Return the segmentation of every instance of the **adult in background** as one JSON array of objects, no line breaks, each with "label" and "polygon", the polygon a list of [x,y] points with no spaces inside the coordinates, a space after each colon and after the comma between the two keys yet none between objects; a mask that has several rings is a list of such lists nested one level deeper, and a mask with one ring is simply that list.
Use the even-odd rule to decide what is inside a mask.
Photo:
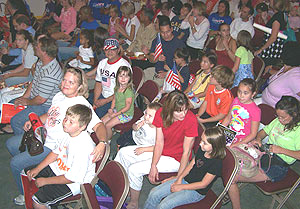
[{"label": "adult in background", "polygon": [[6,5],[6,9],[8,12],[10,16],[9,23],[10,30],[11,34],[12,42],[14,42],[16,37],[16,33],[17,33],[16,29],[15,29],[13,24],[13,20],[16,15],[21,14],[28,16],[28,12],[24,3],[24,1],[16,0],[7,0]]},{"label": "adult in background", "polygon": [[208,19],[210,23],[210,30],[209,35],[212,36],[216,35],[219,33],[219,29],[221,24],[225,23],[229,25],[231,24],[232,20],[229,13],[230,12],[229,8],[229,4],[228,1],[224,0],[221,0],[218,5],[218,11],[215,13],[211,13],[213,14],[209,15]]},{"label": "adult in background", "polygon": [[[72,57],[76,57],[75,52],[79,52],[80,40],[80,33],[78,33],[78,37],[74,39],[70,44],[70,42],[62,41],[57,41],[59,46],[58,51],[58,57],[59,61],[67,60]],[[87,6],[84,6],[80,8],[79,13],[80,23],[81,21],[80,30],[85,29],[94,30],[98,28],[99,26],[98,22],[94,19],[91,12],[91,8]]]},{"label": "adult in background", "polygon": [[228,24],[224,23],[222,25],[221,23],[219,30],[219,34],[212,40],[211,40],[207,46],[207,48],[212,49],[217,55],[218,59],[217,64],[220,65],[224,65],[230,68],[233,68],[234,63],[235,59],[235,52],[237,48],[237,45],[236,40],[231,37],[230,32],[230,27]]},{"label": "adult in background", "polygon": [[206,5],[202,2],[198,2],[194,3],[192,11],[187,16],[181,24],[181,29],[185,29],[189,28],[190,33],[186,43],[192,60],[198,58],[200,50],[204,49],[204,45],[208,35],[210,24],[208,20],[205,16],[206,9]]},{"label": "adult in background", "polygon": [[275,74],[270,77],[268,82],[269,84],[264,90],[262,94],[262,102],[271,106],[275,108],[275,105],[280,99],[282,95],[287,95],[292,96],[296,98],[300,101],[300,84],[299,86],[300,80],[300,60],[299,58],[300,44],[296,42],[287,42],[284,47],[282,53],[281,58],[284,64],[284,66]]},{"label": "adult in background", "polygon": [[145,79],[148,80],[153,80],[157,82],[161,87],[163,84],[164,79],[167,74],[167,70],[163,68],[166,63],[168,65],[170,69],[173,67],[174,60],[174,55],[177,48],[185,48],[185,45],[183,41],[175,37],[172,32],[173,30],[171,26],[170,19],[166,16],[162,16],[159,20],[159,32],[162,48],[162,52],[155,61],[155,50],[157,43],[158,37],[157,37],[152,41],[152,45],[149,53],[149,50],[148,52],[144,51],[146,57],[150,62],[155,63],[155,70],[152,69],[154,68],[148,68],[144,71],[145,73]]},{"label": "adult in background", "polygon": [[[178,172],[178,176],[182,173],[191,158],[191,152],[194,142],[194,137],[198,136],[198,124],[195,116],[188,108],[188,99],[182,92],[174,91],[169,93],[163,106],[156,112],[153,123],[156,128],[156,140],[153,153],[149,152],[142,153],[140,156],[141,161],[133,164],[129,166],[128,171],[130,186],[130,201],[127,207],[129,209],[137,209],[140,191],[142,187],[143,179],[143,175],[149,174],[149,179],[151,183],[157,183],[159,172]],[[170,179],[177,178],[175,177],[171,177]]]},{"label": "adult in background", "polygon": [[268,136],[269,137],[268,144],[270,144],[270,152],[273,153],[270,165],[268,155],[264,155],[261,160],[261,169],[259,169],[258,174],[251,178],[247,178],[240,175],[236,176],[228,192],[231,200],[233,209],[240,209],[240,196],[237,182],[258,182],[269,181],[276,182],[282,180],[286,176],[288,169],[296,160],[300,160],[300,143],[299,139],[300,129],[300,106],[299,102],[296,98],[289,96],[283,96],[275,105],[277,117],[268,125],[258,132],[256,139],[252,143],[261,147],[263,139]]},{"label": "adult in background", "polygon": [[[154,12],[150,9],[146,8],[142,8],[142,11],[140,15],[140,20],[141,24],[137,32],[135,40],[128,47],[126,55],[129,56],[134,56],[136,52],[142,52],[146,51],[148,53],[151,46],[152,42],[155,38],[157,34],[157,32],[153,23],[152,24],[152,20],[154,16]],[[132,65],[141,67],[143,69],[154,66],[154,64],[144,60],[145,56],[146,55],[139,55],[136,60],[134,58],[132,61]]]},{"label": "adult in background", "polygon": [[272,30],[271,34],[267,33],[265,33],[264,38],[264,43],[262,47],[253,54],[256,55],[260,55],[264,61],[266,65],[266,66],[273,65],[279,62],[279,60],[281,56],[284,43],[284,39],[277,37],[279,32],[279,31],[283,31],[286,30],[287,24],[285,20],[285,13],[287,10],[289,2],[285,0],[273,0],[275,1],[271,1],[271,5],[275,11],[275,13],[269,21],[267,22],[266,27],[271,28],[272,28]]},{"label": "adult in background", "polygon": [[53,97],[59,92],[59,85],[61,81],[63,74],[61,67],[56,59],[57,51],[57,46],[54,39],[43,36],[37,40],[37,44],[35,50],[36,55],[40,58],[36,65],[35,70],[32,81],[28,87],[24,95],[18,98],[14,101],[15,105],[23,105],[28,107],[14,116],[11,120],[11,125],[15,135],[19,135],[24,133],[23,127],[25,122],[28,120],[28,113],[34,112],[39,115],[45,114],[48,110],[52,102]]},{"label": "adult in background", "polygon": [[185,3],[180,10],[180,14],[178,15],[177,15],[171,19],[171,25],[173,29],[173,33],[175,37],[184,41],[185,43],[189,35],[189,29],[181,29],[181,24],[182,22],[191,11],[192,10],[192,6],[188,3]]},{"label": "adult in background", "polygon": [[235,18],[230,25],[230,34],[236,41],[238,33],[243,30],[244,30],[248,31],[251,35],[252,39],[253,38],[255,31],[254,33],[254,28],[252,24],[252,19],[249,18],[254,14],[254,10],[252,6],[245,6],[241,9],[241,13],[239,18]]},{"label": "adult in background", "polygon": [[[66,111],[69,107],[78,104],[82,104],[91,108],[92,109],[92,107],[85,98],[87,98],[88,94],[87,81],[84,73],[80,70],[71,68],[66,70],[66,71],[60,86],[61,91],[56,94],[52,100],[52,104],[47,113],[40,116],[40,118],[44,125],[47,131],[46,140],[44,146],[44,152],[35,156],[30,155],[27,150],[21,153],[20,154],[19,147],[22,139],[22,135],[16,135],[8,139],[6,143],[7,148],[12,157],[10,164],[13,176],[16,182],[18,189],[21,194],[14,199],[15,204],[19,205],[23,205],[25,204],[20,174],[23,169],[38,164],[63,140],[69,136],[63,130],[62,122],[65,117]],[[96,147],[92,153],[94,162],[102,158],[105,149],[106,137],[106,133],[104,125],[92,110],[92,119],[87,128],[90,133],[94,131],[96,134],[100,142]],[[27,121],[24,126],[24,130],[28,130],[31,126],[31,122]]]},{"label": "adult in background", "polygon": [[24,30],[21,30],[17,32],[16,37],[16,41],[15,41],[18,48],[22,49],[22,64],[15,68],[15,69],[7,71],[6,73],[1,75],[2,79],[6,82],[6,86],[11,86],[22,83],[27,82],[32,80],[33,76],[31,72],[31,69],[33,65],[37,60],[38,58],[34,55],[34,51],[32,43],[33,43],[33,40],[31,35],[28,31]]}]

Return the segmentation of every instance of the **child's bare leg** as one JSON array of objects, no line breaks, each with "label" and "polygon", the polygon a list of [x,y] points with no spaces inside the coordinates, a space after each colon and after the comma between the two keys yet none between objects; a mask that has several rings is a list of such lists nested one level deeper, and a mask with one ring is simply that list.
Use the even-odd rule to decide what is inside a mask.
[{"label": "child's bare leg", "polygon": [[120,124],[121,123],[119,119],[116,117],[115,117],[111,119],[105,124],[107,133],[107,139],[110,140],[112,136],[112,128],[116,125]]},{"label": "child's bare leg", "polygon": [[128,202],[127,209],[138,209],[138,203],[139,199],[140,191],[135,190],[131,188],[130,189],[130,201]]},{"label": "child's bare leg", "polygon": [[231,201],[232,203],[232,208],[235,209],[241,209],[240,200],[240,196],[239,189],[237,183],[240,182],[257,182],[269,180],[268,176],[263,172],[260,171],[257,175],[251,178],[246,178],[242,176],[236,177],[235,178],[232,184],[229,189],[228,193]]},{"label": "child's bare leg", "polygon": [[101,119],[101,120],[104,124],[105,126],[106,124],[111,118],[109,113],[105,114]]},{"label": "child's bare leg", "polygon": [[41,205],[37,203],[34,201],[33,202],[33,208],[36,209],[48,209],[48,207],[43,205]]}]

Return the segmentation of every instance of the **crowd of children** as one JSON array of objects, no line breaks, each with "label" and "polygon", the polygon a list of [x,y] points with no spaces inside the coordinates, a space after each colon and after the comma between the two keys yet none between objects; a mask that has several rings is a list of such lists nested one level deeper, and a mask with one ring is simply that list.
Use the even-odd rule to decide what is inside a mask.
[{"label": "crowd of children", "polygon": [[[7,45],[1,45],[1,59],[6,62],[1,67],[1,80],[8,86],[31,80],[35,73],[35,64],[38,56],[43,62],[43,51],[54,55],[66,53],[72,59],[60,60],[65,66],[65,74],[59,87],[61,91],[54,96],[51,106],[46,114],[40,116],[47,130],[44,152],[34,158],[26,152],[26,159],[29,164],[24,164],[17,146],[22,138],[18,132],[5,143],[13,158],[11,163],[13,174],[19,190],[22,190],[19,175],[23,169],[30,180],[36,179],[35,185],[40,189],[32,196],[34,208],[47,208],[70,196],[80,194],[80,184],[90,183],[95,174],[95,162],[101,158],[104,148],[113,137],[115,126],[133,122],[132,129],[120,135],[117,141],[118,151],[114,159],[123,166],[129,178],[130,188],[128,209],[139,209],[139,197],[143,181],[143,176],[148,174],[151,183],[157,183],[159,172],[178,172],[176,176],[167,179],[151,190],[144,205],[144,209],[157,208],[172,208],[181,205],[197,202],[203,199],[216,180],[222,173],[222,161],[226,155],[226,150],[236,147],[242,144],[255,143],[261,146],[261,141],[265,136],[270,135],[271,150],[281,163],[280,167],[287,167],[300,157],[300,144],[294,140],[300,129],[299,105],[300,89],[294,89],[294,95],[282,93],[275,106],[277,117],[272,123],[259,131],[261,112],[254,99],[259,92],[254,62],[255,56],[261,56],[271,70],[272,65],[278,65],[277,59],[287,60],[284,50],[278,49],[274,58],[269,50],[276,50],[274,44],[285,43],[283,47],[290,45],[277,37],[278,31],[286,31],[291,28],[287,36],[300,29],[299,1],[290,1],[290,12],[287,16],[288,7],[286,0],[232,1],[174,1],[162,2],[158,0],[136,1],[103,0],[77,1],[65,0],[57,1],[47,0],[43,17],[38,21],[41,25],[34,30],[23,0],[8,0],[7,4],[11,17],[11,42]],[[139,67],[145,70],[145,80],[153,80],[157,82],[160,90],[154,101],[144,101],[148,106],[140,119],[134,118],[136,91],[137,86],[133,85],[135,77],[132,67]],[[269,170],[250,179],[243,176],[235,180],[229,193],[234,209],[240,209],[240,203],[237,182],[242,181],[268,180],[277,181],[283,178],[287,171],[282,168],[280,176],[271,176]],[[272,28],[272,34],[259,34],[266,39],[258,46],[253,46],[253,22]],[[40,38],[45,37],[57,40],[58,49],[46,49],[33,42],[31,33]],[[218,122],[237,133],[227,148],[224,132],[217,126]],[[12,56],[20,49],[17,55],[22,57],[22,61],[14,69],[6,68],[10,63],[14,63],[17,56]],[[28,27],[20,28],[18,22],[21,14],[28,18]],[[201,137],[199,151],[192,153],[195,137]],[[275,133],[290,140],[286,145],[273,138]],[[282,69],[298,69],[299,62],[288,65],[288,61]],[[19,205],[24,204],[23,190],[14,201]],[[96,132],[100,144],[95,145],[90,136],[92,131]],[[190,65],[197,61],[200,65],[191,73]],[[198,136],[198,125],[205,129],[202,135]],[[24,130],[28,131],[31,126],[28,121],[24,124]],[[275,163],[269,165],[272,171],[276,172]],[[93,89],[88,96],[88,81]],[[234,99],[233,89],[237,89],[237,94]],[[296,47],[300,43],[292,42]],[[77,41],[76,47],[71,45]]]}]

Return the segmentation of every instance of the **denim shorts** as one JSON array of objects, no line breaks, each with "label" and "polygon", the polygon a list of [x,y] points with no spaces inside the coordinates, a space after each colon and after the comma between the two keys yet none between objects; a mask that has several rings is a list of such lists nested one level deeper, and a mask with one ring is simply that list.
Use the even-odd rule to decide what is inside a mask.
[{"label": "denim shorts", "polygon": [[286,175],[288,171],[289,165],[278,156],[279,155],[273,154],[272,158],[271,159],[271,164],[269,169],[268,171],[268,166],[264,167],[263,165],[262,168],[267,176],[269,177],[272,182],[276,182],[282,180]]}]

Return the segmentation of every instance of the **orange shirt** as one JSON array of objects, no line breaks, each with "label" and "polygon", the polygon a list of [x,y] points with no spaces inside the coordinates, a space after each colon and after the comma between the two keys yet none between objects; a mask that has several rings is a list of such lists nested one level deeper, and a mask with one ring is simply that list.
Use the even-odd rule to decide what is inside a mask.
[{"label": "orange shirt", "polygon": [[209,85],[205,98],[205,101],[207,101],[207,106],[206,111],[209,115],[213,117],[221,113],[225,115],[227,115],[229,111],[233,98],[231,91],[227,89],[225,89],[218,91],[216,90],[214,85]]}]

